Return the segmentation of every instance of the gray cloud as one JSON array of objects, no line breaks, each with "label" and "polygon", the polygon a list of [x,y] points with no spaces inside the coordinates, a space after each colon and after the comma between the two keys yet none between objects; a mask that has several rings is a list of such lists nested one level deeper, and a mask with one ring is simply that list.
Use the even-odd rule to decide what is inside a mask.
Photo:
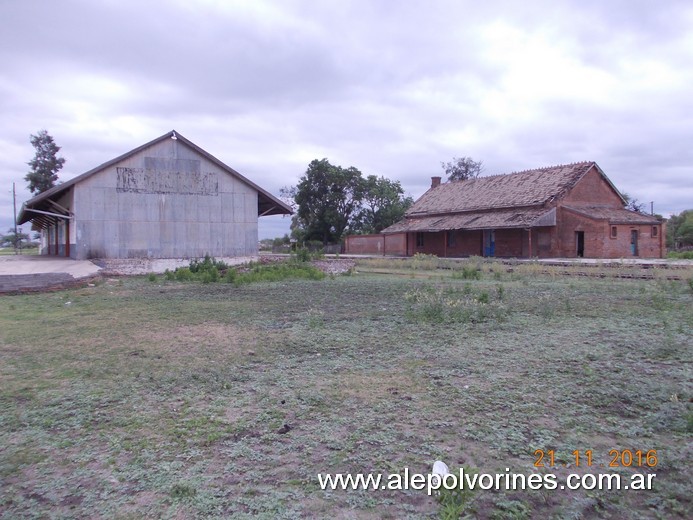
[{"label": "gray cloud", "polygon": [[[0,55],[4,71],[0,84],[0,147],[0,179],[10,190],[13,179],[21,186],[33,151],[27,137],[45,127],[54,136],[67,160],[63,180],[85,171],[173,128],[275,194],[281,186],[295,183],[313,158],[329,157],[330,161],[399,180],[415,198],[429,186],[430,176],[441,173],[440,162],[465,154],[484,161],[489,174],[582,160],[596,160],[618,187],[642,200],[656,200],[659,212],[678,212],[693,205],[691,148],[693,103],[688,91],[693,81],[693,9],[685,1],[545,1],[521,5],[512,1],[476,2],[443,1],[283,2],[109,2],[24,0],[0,3]],[[6,228],[11,220],[11,197],[0,189],[0,226]],[[271,234],[289,228],[286,220],[265,224]],[[30,196],[22,189],[21,201]]]}]

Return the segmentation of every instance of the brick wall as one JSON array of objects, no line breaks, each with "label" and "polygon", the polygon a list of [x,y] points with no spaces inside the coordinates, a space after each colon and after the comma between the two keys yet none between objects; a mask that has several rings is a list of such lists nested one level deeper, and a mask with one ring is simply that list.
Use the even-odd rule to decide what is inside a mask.
[{"label": "brick wall", "polygon": [[447,256],[452,257],[461,257],[477,255],[481,257],[482,253],[483,235],[481,231],[470,231],[455,230],[447,232],[452,234],[452,241],[448,243],[447,252]]},{"label": "brick wall", "polygon": [[[636,257],[655,258],[663,257],[662,244],[663,239],[661,231],[661,226],[657,225],[607,225],[606,227],[603,251],[603,258],[623,258],[633,257],[631,243],[632,233],[636,233],[637,239],[637,250]],[[615,228],[616,236],[612,238],[612,228]],[[653,233],[653,228],[657,229],[656,233]]]},{"label": "brick wall", "polygon": [[521,257],[527,255],[527,246],[524,247],[525,251],[523,254],[523,234],[526,241],[528,241],[527,232],[522,229],[499,229],[495,231],[495,257]]},{"label": "brick wall", "polygon": [[351,235],[346,237],[345,242],[345,254],[362,254],[381,255],[406,256],[406,233],[399,233],[388,235],[379,234],[365,235]]},{"label": "brick wall", "polygon": [[[610,259],[634,257],[631,250],[631,232],[637,232],[637,257],[646,258],[660,258],[665,255],[664,242],[665,227],[661,224],[655,225],[642,224],[638,225],[624,224],[611,225],[605,220],[594,220],[560,208],[558,210],[557,243],[552,256],[573,258],[577,256],[576,241],[576,232],[580,231],[584,232],[584,258],[605,258]],[[612,227],[616,227],[616,237],[612,236]],[[656,235],[652,231],[653,227],[657,228]]]},{"label": "brick wall", "polygon": [[394,234],[384,235],[384,247],[386,255],[399,256],[406,256],[407,246],[407,233],[400,233]]},{"label": "brick wall", "polygon": [[423,235],[423,246],[417,246],[417,233],[413,232],[409,233],[408,248],[408,256],[412,256],[417,253],[430,254],[436,255],[441,257],[445,256],[445,232],[425,233]]},{"label": "brick wall", "polygon": [[371,235],[351,235],[346,237],[345,242],[345,254],[384,254],[384,235],[376,234]]},{"label": "brick wall", "polygon": [[593,166],[562,200],[566,203],[574,205],[587,205],[596,206],[601,205],[615,207],[623,207],[623,203],[621,199]]}]

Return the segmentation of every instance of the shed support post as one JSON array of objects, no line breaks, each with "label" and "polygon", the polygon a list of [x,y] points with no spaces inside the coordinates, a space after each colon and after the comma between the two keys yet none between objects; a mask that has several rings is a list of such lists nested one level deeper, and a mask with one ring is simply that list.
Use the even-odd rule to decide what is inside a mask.
[{"label": "shed support post", "polygon": [[70,256],[70,234],[69,230],[70,228],[70,224],[69,220],[65,220],[65,255],[68,259]]}]

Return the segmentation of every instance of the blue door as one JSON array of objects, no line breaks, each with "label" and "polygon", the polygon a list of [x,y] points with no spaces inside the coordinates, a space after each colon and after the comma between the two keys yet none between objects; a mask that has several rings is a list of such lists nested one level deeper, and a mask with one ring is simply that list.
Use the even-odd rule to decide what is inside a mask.
[{"label": "blue door", "polygon": [[484,239],[484,247],[483,249],[485,257],[495,257],[495,230],[484,230],[483,241]]},{"label": "blue door", "polygon": [[638,254],[638,230],[631,230],[631,252],[632,256],[637,256]]}]

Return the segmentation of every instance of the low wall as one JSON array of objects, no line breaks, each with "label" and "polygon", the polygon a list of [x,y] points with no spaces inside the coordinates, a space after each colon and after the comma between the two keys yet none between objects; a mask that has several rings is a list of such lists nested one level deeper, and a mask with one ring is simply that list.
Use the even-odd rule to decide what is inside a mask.
[{"label": "low wall", "polygon": [[345,244],[345,254],[351,254],[390,255],[393,256],[406,256],[406,249],[407,239],[405,233],[400,233],[386,235],[382,234],[362,235],[351,235],[346,237]]}]

